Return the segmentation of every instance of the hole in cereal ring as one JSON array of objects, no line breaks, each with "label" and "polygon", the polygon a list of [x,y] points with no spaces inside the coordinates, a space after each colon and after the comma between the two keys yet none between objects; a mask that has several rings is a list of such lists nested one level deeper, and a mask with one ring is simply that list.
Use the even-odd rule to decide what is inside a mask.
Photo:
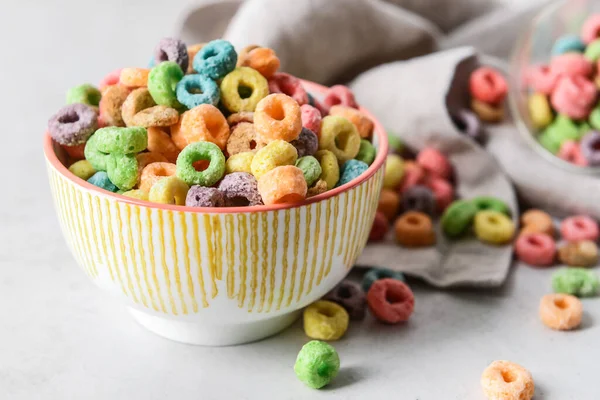
[{"label": "hole in cereal ring", "polygon": [[332,364],[324,362],[322,362],[317,368],[317,374],[322,377],[327,377],[331,376],[332,370]]},{"label": "hole in cereal ring", "polygon": [[245,197],[241,196],[236,196],[228,198],[228,202],[231,206],[238,207],[242,207],[249,206],[250,204],[249,200]]},{"label": "hole in cereal ring", "polygon": [[561,309],[565,309],[568,306],[566,302],[563,298],[556,298],[558,299],[554,299],[554,304],[557,308]]},{"label": "hole in cereal ring", "polygon": [[527,240],[530,245],[537,247],[541,246],[541,243],[537,237],[529,237]]},{"label": "hole in cereal ring", "polygon": [[491,224],[495,225],[499,223],[500,222],[497,216],[493,215],[488,217],[488,222]]},{"label": "hole in cereal ring", "polygon": [[128,150],[131,151],[135,150],[134,149],[134,146],[129,146]]},{"label": "hole in cereal ring", "polygon": [[413,225],[419,225],[420,223],[420,219],[415,216],[409,216],[406,220],[407,223]]},{"label": "hole in cereal ring", "polygon": [[188,92],[191,94],[203,94],[203,92],[200,88],[196,87],[192,87]]},{"label": "hole in cereal ring", "polygon": [[213,57],[217,55],[217,53],[214,48],[209,48],[208,50],[207,48],[203,54],[203,57],[205,60]]},{"label": "hole in cereal ring", "polygon": [[485,82],[489,84],[492,87],[494,87],[495,82],[492,75],[493,74],[487,73],[484,76],[484,78]]},{"label": "hole in cereal ring", "polygon": [[580,220],[575,220],[574,224],[577,228],[582,229],[585,227],[584,223]]},{"label": "hole in cereal ring", "polygon": [[330,318],[334,316],[334,311],[328,308],[322,307],[324,308],[319,309],[319,313],[329,318]]},{"label": "hole in cereal ring", "polygon": [[517,379],[517,377],[513,371],[504,369],[506,370],[504,370],[501,371],[501,375],[503,379],[506,383],[510,383],[516,381]]},{"label": "hole in cereal ring", "polygon": [[251,140],[249,144],[250,149],[253,150],[256,148],[257,144],[255,140]]},{"label": "hole in cereal ring", "polygon": [[79,115],[75,112],[70,112],[60,116],[58,119],[59,122],[64,124],[73,123],[79,121]]},{"label": "hole in cereal ring", "polygon": [[265,112],[272,118],[279,121],[283,120],[285,117],[285,113],[281,103],[279,101],[275,101],[270,103],[269,104],[265,109]]},{"label": "hole in cereal ring", "polygon": [[400,302],[403,300],[401,296],[397,293],[389,291],[386,291],[386,293],[385,298],[387,302],[391,304]]},{"label": "hole in cereal ring", "polygon": [[200,172],[205,170],[209,167],[210,163],[208,160],[198,160],[200,161],[196,161],[192,164],[195,170]]},{"label": "hole in cereal ring", "polygon": [[351,132],[342,132],[342,133],[336,136],[335,139],[335,143],[338,148],[342,149],[346,148],[347,144],[348,141],[351,136]]},{"label": "hole in cereal ring", "polygon": [[240,85],[238,88],[238,93],[240,97],[240,98],[245,99],[251,97],[253,90],[252,88],[244,85]]},{"label": "hole in cereal ring", "polygon": [[278,199],[277,204],[286,203],[293,203],[298,202],[304,200],[304,197],[294,193],[290,193],[285,195]]},{"label": "hole in cereal ring", "polygon": [[348,287],[343,286],[338,289],[338,296],[344,299],[346,299],[351,297],[351,293]]},{"label": "hole in cereal ring", "polygon": [[161,50],[159,54],[158,60],[156,61],[160,62],[169,60],[168,59],[168,56],[166,52],[162,50]]}]

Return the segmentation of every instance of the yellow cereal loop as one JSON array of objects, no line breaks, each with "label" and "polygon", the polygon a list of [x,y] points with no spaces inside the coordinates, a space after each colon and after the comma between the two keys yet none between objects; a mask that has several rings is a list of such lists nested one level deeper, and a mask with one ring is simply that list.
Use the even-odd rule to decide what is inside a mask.
[{"label": "yellow cereal loop", "polygon": [[515,230],[514,222],[504,214],[496,211],[487,210],[485,211],[481,211],[476,214],[474,220],[474,229],[476,237],[481,241],[493,244],[503,244],[512,240]]},{"label": "yellow cereal loop", "polygon": [[186,198],[189,188],[187,184],[176,176],[169,176],[171,177],[162,178],[153,185],[149,193],[149,200],[152,202],[166,204],[185,205]]},{"label": "yellow cereal loop", "polygon": [[339,180],[340,176],[340,170],[338,162],[336,157],[331,151],[327,150],[320,150],[313,156],[319,161],[322,171],[322,172],[319,178],[327,183],[327,190],[333,189]]},{"label": "yellow cereal loop", "polygon": [[249,151],[247,152],[242,152],[232,155],[227,159],[225,167],[225,174],[228,174],[236,172],[243,172],[252,173],[251,166],[253,158],[254,160],[255,152],[253,151]]},{"label": "yellow cereal loop", "polygon": [[349,316],[346,310],[341,306],[335,303],[329,301],[321,300],[312,304],[305,309],[303,314],[304,330],[307,336],[314,339],[323,340],[337,340],[341,338],[347,330],[349,322]]},{"label": "yellow cereal loop", "polygon": [[235,113],[245,111],[254,111],[259,101],[269,94],[268,81],[257,71],[248,67],[238,67],[224,77],[220,85],[221,97],[221,102],[230,112]]},{"label": "yellow cereal loop", "polygon": [[275,140],[257,151],[251,163],[251,173],[258,179],[267,172],[279,166],[294,165],[298,157],[296,148],[289,143],[282,140]]},{"label": "yellow cereal loop", "polygon": [[394,154],[389,154],[386,159],[385,169],[383,183],[384,188],[395,189],[401,182],[404,175],[404,163],[403,159],[399,156]]},{"label": "yellow cereal loop", "polygon": [[553,121],[553,116],[551,108],[548,99],[544,94],[540,93],[534,93],[529,96],[528,101],[529,114],[532,122],[536,129],[540,129],[544,128],[548,125]]},{"label": "yellow cereal loop", "polygon": [[326,116],[321,123],[321,130],[319,140],[319,150],[330,150],[336,157],[340,165],[347,161],[357,156],[359,150],[361,138],[354,124],[345,118],[338,116]]},{"label": "yellow cereal loop", "polygon": [[97,172],[88,160],[81,160],[74,163],[69,167],[69,171],[78,177],[84,180],[87,180],[93,175]]},{"label": "yellow cereal loop", "polygon": [[141,200],[149,201],[149,193],[140,189],[136,189],[134,190],[130,190],[123,193],[121,195]]}]

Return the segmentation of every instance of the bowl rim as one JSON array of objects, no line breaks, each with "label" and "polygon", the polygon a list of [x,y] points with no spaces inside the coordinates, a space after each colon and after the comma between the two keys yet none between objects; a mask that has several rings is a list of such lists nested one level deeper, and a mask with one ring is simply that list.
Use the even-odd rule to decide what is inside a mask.
[{"label": "bowl rim", "polygon": [[[509,108],[517,129],[522,137],[534,151],[544,159],[550,163],[561,168],[565,171],[581,175],[600,175],[600,167],[588,166],[581,166],[573,164],[560,158],[542,146],[536,138],[539,132],[531,129],[521,115],[520,109],[521,83],[522,76],[518,72],[518,65],[519,51],[525,46],[525,42],[528,34],[532,32],[534,24],[539,20],[558,10],[567,4],[567,0],[561,0],[549,4],[543,7],[522,29],[510,52],[509,61],[507,68],[509,80],[508,101]],[[528,66],[535,65],[530,63]]]},{"label": "bowl rim", "polygon": [[[73,174],[58,158],[54,149],[54,141],[46,130],[44,136],[43,148],[46,159],[58,173],[76,185],[103,197],[142,207],[190,213],[214,213],[219,214],[265,212],[289,209],[305,206],[331,198],[355,188],[372,177],[383,165],[386,159],[388,151],[388,142],[385,130],[379,121],[367,110],[359,106],[359,110],[372,120],[374,125],[373,136],[378,138],[378,148],[376,158],[366,171],[358,177],[345,184],[297,203],[235,207],[195,207],[155,203],[138,199],[107,191],[89,183]],[[328,88],[322,85],[301,79],[304,87],[310,92],[324,93]]]}]

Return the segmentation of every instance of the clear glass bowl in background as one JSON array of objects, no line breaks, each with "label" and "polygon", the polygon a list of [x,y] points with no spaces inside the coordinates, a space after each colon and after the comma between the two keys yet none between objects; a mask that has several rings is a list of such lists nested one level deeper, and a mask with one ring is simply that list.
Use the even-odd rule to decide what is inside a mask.
[{"label": "clear glass bowl in background", "polygon": [[532,65],[549,63],[551,51],[556,39],[566,34],[578,34],[585,20],[590,14],[600,12],[600,0],[570,0],[556,2],[543,9],[531,22],[520,36],[513,51],[509,69],[509,105],[518,129],[525,139],[539,154],[552,163],[574,173],[583,174],[600,175],[600,167],[581,167],[563,160],[546,150],[536,139],[538,132],[533,126],[529,117],[527,101],[529,91],[526,85],[526,73]]}]

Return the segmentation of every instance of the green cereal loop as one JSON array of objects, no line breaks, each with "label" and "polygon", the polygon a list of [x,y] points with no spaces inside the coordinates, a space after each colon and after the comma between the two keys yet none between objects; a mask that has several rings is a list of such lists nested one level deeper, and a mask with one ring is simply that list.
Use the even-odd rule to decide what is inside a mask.
[{"label": "green cereal loop", "polygon": [[585,58],[592,62],[596,62],[600,57],[600,39],[597,39],[588,44],[585,50],[584,55]]},{"label": "green cereal loop", "polygon": [[491,210],[499,212],[508,216],[512,215],[510,209],[506,203],[499,199],[494,197],[488,196],[480,196],[472,199],[471,201],[479,211]]},{"label": "green cereal loop", "polygon": [[295,362],[294,369],[296,375],[298,379],[310,387],[316,389],[320,389],[329,383],[338,373],[340,366],[340,360],[337,352],[333,346],[321,341],[314,340],[305,344],[300,351]]},{"label": "green cereal loop", "polygon": [[594,272],[583,268],[570,268],[562,268],[552,274],[552,284],[553,290],[557,293],[564,293],[574,295],[580,297],[589,297],[594,296],[597,294],[600,284],[598,277]]},{"label": "green cereal loop", "polygon": [[363,162],[367,164],[367,165],[371,165],[374,160],[376,156],[376,150],[374,146],[366,139],[362,139],[360,143],[360,147],[355,159]]},{"label": "green cereal loop", "polygon": [[581,139],[580,131],[580,127],[571,119],[565,115],[559,114],[555,119],[553,123],[548,127],[550,133],[556,140],[560,140],[562,144],[562,142],[566,140],[577,140]]},{"label": "green cereal loop", "polygon": [[340,165],[351,159],[355,158],[360,148],[360,136],[357,129],[354,124],[345,118],[338,116],[325,116],[321,122],[321,130],[319,138],[319,150],[330,150],[336,157]]},{"label": "green cereal loop", "polygon": [[578,125],[578,136],[577,140],[579,140],[586,134],[590,131],[592,130],[592,129],[591,125],[587,122],[584,121]]},{"label": "green cereal loop", "polygon": [[300,158],[296,161],[295,166],[302,170],[305,179],[309,188],[318,180],[322,173],[322,169],[321,166],[316,158],[312,156],[305,156]]},{"label": "green cereal loop", "polygon": [[589,122],[594,129],[600,129],[600,106],[598,106],[592,110],[589,116]]},{"label": "green cereal loop", "polygon": [[80,103],[85,104],[92,106],[98,106],[101,98],[101,92],[97,88],[90,84],[82,84],[69,89],[66,95],[66,104]]},{"label": "green cereal loop", "polygon": [[78,177],[86,181],[97,172],[88,160],[81,160],[74,163],[67,169],[71,172]]},{"label": "green cereal loop", "polygon": [[93,168],[98,171],[106,171],[106,167],[108,156],[108,154],[99,150],[98,147],[98,143],[100,140],[100,136],[93,134],[86,143],[84,150],[84,154],[85,158],[89,161]]},{"label": "green cereal loop", "polygon": [[335,156],[331,151],[327,150],[319,150],[314,156],[319,162],[322,169],[322,173],[320,179],[324,180],[327,184],[327,190],[333,189],[339,180],[340,176],[340,170],[337,158]]},{"label": "green cereal loop", "polygon": [[457,200],[452,203],[445,211],[441,218],[441,226],[445,234],[450,237],[457,237],[466,231],[472,222],[478,210],[476,206],[472,202],[464,200]]},{"label": "green cereal loop", "polygon": [[[176,175],[190,186],[194,185],[207,186],[212,186],[221,179],[225,171],[225,157],[220,149],[216,144],[209,142],[196,142],[190,144],[183,149],[179,155],[176,162]],[[207,160],[211,162],[205,171],[198,171],[194,168],[193,163],[200,160]]]},{"label": "green cereal loop", "polygon": [[121,154],[115,153],[109,155],[107,159],[107,170],[106,170],[108,177],[112,183],[120,189],[126,191],[132,188],[137,184],[138,176],[138,162],[136,156],[132,154]]},{"label": "green cereal loop", "polygon": [[106,127],[97,130],[94,135],[97,139],[97,149],[105,153],[131,154],[140,152],[146,149],[148,145],[148,137],[146,128],[140,127]]},{"label": "green cereal loop", "polygon": [[184,75],[184,73],[176,62],[170,61],[165,61],[152,68],[148,77],[148,89],[153,99],[158,105],[162,105],[181,110],[186,108],[177,100],[176,91],[177,85]]},{"label": "green cereal loop", "polygon": [[538,140],[541,145],[552,154],[557,154],[560,149],[561,143],[554,138],[549,134],[547,130],[545,131],[544,131],[538,136]]}]

